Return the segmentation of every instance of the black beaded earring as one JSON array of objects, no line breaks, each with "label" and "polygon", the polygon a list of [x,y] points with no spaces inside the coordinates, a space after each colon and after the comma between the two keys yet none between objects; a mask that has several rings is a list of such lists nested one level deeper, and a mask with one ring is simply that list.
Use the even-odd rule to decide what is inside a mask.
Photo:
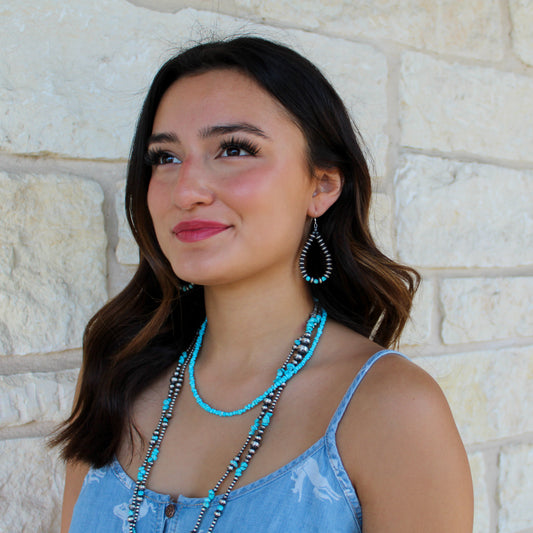
[{"label": "black beaded earring", "polygon": [[[316,219],[315,217],[313,220],[313,229],[303,247],[299,261],[299,267],[304,280],[311,284],[322,284],[330,277],[332,270],[332,257],[322,237],[318,231],[318,227]],[[325,267],[325,271],[323,275],[319,277],[313,277],[307,272],[306,265],[307,254],[314,241],[317,243],[324,257]]]}]

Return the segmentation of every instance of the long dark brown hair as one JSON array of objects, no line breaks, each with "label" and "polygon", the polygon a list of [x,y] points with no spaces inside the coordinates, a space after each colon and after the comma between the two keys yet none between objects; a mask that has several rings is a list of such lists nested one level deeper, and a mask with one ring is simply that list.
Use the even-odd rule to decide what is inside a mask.
[{"label": "long dark brown hair", "polygon": [[79,393],[72,414],[52,439],[52,444],[62,446],[62,455],[67,460],[80,460],[99,467],[110,462],[116,452],[125,428],[129,428],[132,404],[137,396],[176,361],[178,354],[189,344],[205,313],[202,288],[198,287],[180,296],[183,281],[177,278],[158,244],[147,204],[147,192],[152,170],[145,162],[148,139],[152,132],[153,120],[161,98],[170,86],[183,76],[218,69],[235,69],[249,76],[283,105],[303,133],[307,143],[307,155],[310,168],[339,168],[344,183],[340,197],[320,219],[320,230],[334,259],[333,275],[325,284],[311,286],[311,291],[333,319],[384,346],[389,346],[397,340],[407,319],[419,278],[413,269],[400,265],[379,251],[370,235],[368,222],[371,193],[371,179],[357,132],[342,101],[331,85],[311,62],[285,46],[255,37],[240,37],[235,39],[201,44],[187,50],[165,63],[155,77],[143,105],[132,146],[126,186],[126,210],[129,223],[140,250],[139,266],[131,281],[122,292],[106,304],[88,323],[83,341],[84,355]]}]

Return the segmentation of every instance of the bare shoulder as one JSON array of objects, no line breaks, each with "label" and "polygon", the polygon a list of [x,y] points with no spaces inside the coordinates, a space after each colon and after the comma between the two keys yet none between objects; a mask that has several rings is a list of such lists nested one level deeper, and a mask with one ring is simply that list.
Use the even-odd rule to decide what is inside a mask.
[{"label": "bare shoulder", "polygon": [[472,532],[472,486],[466,454],[445,396],[435,380],[417,365],[398,355],[389,354],[375,362],[354,395],[339,428],[337,439],[340,455],[361,500],[366,531],[373,533],[385,531],[406,532]]}]

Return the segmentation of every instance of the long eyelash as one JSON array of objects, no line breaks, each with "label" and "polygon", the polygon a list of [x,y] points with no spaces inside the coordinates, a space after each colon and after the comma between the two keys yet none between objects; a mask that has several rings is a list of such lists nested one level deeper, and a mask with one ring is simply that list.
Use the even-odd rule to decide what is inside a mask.
[{"label": "long eyelash", "polygon": [[144,157],[144,163],[148,166],[152,167],[157,166],[160,164],[159,162],[162,156],[169,153],[163,150],[154,148],[149,148]]},{"label": "long eyelash", "polygon": [[221,144],[221,149],[225,150],[229,148],[237,148],[242,149],[248,152],[252,156],[257,154],[260,150],[259,146],[253,143],[247,139],[242,138],[238,138],[232,137],[231,139],[223,141]]}]

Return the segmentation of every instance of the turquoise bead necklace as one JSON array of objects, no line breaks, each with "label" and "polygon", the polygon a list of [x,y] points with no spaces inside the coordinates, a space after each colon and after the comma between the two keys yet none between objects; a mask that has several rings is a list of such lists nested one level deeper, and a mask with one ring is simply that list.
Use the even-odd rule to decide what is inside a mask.
[{"label": "turquoise bead necklace", "polygon": [[[288,363],[277,371],[277,375],[272,384],[266,391],[242,408],[232,411],[224,411],[213,408],[202,399],[197,389],[195,375],[195,366],[201,344],[206,330],[207,323],[205,320],[199,332],[197,341],[189,365],[189,381],[191,389],[195,399],[199,406],[209,413],[222,417],[231,417],[243,414],[259,404],[273,391],[293,377],[307,362],[312,356],[321,336],[315,336],[314,342],[309,350],[300,362],[296,364]],[[306,325],[306,333],[310,334],[320,322],[321,316],[312,314]],[[294,344],[299,347],[301,340],[297,339]]]},{"label": "turquoise bead necklace", "polygon": [[135,487],[129,508],[128,523],[129,533],[136,533],[136,525],[139,518],[141,506],[145,496],[146,485],[151,469],[159,454],[159,449],[173,412],[176,400],[182,388],[187,367],[189,368],[189,381],[196,401],[203,409],[212,414],[225,417],[237,416],[248,411],[262,403],[260,412],[252,424],[242,447],[230,462],[225,472],[205,498],[198,518],[191,533],[198,533],[201,524],[207,512],[211,507],[223,482],[232,474],[233,478],[219,500],[213,514],[213,518],[207,532],[212,533],[219,518],[221,517],[231,492],[261,445],[264,433],[269,424],[280,396],[288,381],[297,374],[311,358],[320,339],[327,319],[327,313],[316,304],[306,324],[304,335],[294,341],[293,346],[283,365],[277,372],[272,385],[263,393],[242,408],[232,411],[223,411],[215,409],[202,400],[197,389],[194,372],[196,360],[200,351],[207,326],[207,320],[203,323],[189,349],[180,355],[177,366],[171,378],[167,397],[163,402],[161,416],[149,442],[147,453],[143,462],[138,471]]}]

